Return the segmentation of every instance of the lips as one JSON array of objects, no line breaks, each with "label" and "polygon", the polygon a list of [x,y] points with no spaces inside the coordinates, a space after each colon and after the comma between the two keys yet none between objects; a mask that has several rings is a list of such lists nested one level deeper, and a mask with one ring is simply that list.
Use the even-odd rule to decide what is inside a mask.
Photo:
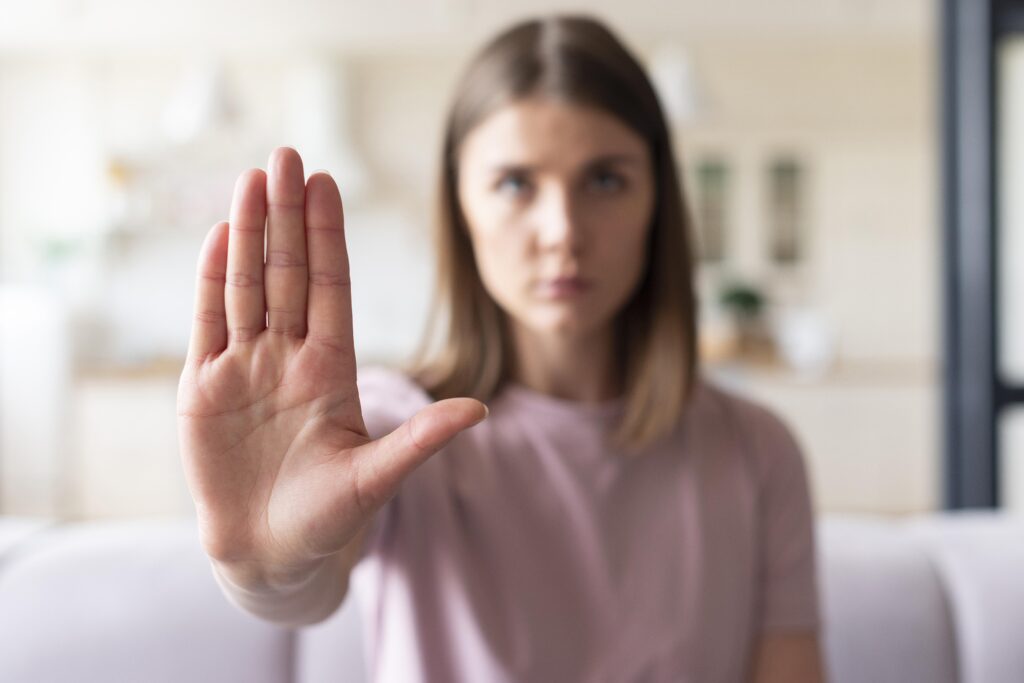
[{"label": "lips", "polygon": [[552,279],[543,280],[538,283],[538,288],[541,294],[549,298],[560,298],[582,294],[590,287],[590,282],[583,278],[576,276],[565,276]]}]

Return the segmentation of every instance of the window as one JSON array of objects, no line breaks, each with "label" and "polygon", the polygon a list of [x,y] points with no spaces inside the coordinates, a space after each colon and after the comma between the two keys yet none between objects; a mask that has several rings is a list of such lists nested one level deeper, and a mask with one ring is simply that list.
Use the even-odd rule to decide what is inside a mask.
[{"label": "window", "polygon": [[727,251],[729,210],[730,180],[729,170],[724,161],[716,157],[708,157],[698,162],[696,172],[696,214],[697,250],[700,261],[707,263],[720,263],[725,260]]},{"label": "window", "polygon": [[769,244],[771,262],[785,266],[797,263],[803,258],[804,231],[802,206],[803,200],[803,170],[798,162],[791,158],[778,158],[769,163],[767,185]]}]

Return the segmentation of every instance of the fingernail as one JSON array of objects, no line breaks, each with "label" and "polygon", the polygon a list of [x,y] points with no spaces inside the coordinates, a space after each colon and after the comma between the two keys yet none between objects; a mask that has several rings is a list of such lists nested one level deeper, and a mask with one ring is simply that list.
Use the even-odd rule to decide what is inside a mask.
[{"label": "fingernail", "polygon": [[318,173],[323,173],[329,176],[333,177],[329,171],[325,169],[318,169],[314,171],[311,175]]}]

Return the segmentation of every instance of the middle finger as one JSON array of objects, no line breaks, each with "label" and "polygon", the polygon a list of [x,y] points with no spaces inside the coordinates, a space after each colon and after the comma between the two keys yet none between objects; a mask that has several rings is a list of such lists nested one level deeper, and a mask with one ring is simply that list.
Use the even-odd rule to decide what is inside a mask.
[{"label": "middle finger", "polygon": [[308,265],[305,228],[305,185],[302,161],[295,149],[283,147],[273,150],[268,165],[267,206],[267,248],[265,268],[265,288],[268,318],[267,331],[293,337],[303,337],[306,331]]}]

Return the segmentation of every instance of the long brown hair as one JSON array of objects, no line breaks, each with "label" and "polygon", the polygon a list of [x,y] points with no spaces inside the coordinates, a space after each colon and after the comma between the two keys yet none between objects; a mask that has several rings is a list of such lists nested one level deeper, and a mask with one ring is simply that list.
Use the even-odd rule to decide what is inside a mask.
[{"label": "long brown hair", "polygon": [[[435,296],[425,337],[405,371],[435,399],[468,396],[487,402],[508,378],[511,345],[507,315],[486,292],[477,269],[465,220],[457,199],[458,152],[465,137],[485,118],[503,106],[536,95],[599,108],[617,117],[645,140],[651,153],[656,189],[645,274],[634,296],[619,314],[616,325],[620,376],[625,393],[625,409],[613,437],[616,445],[631,455],[672,430],[692,393],[697,365],[696,312],[689,233],[690,217],[676,171],[669,131],[654,90],[641,65],[603,24],[589,17],[557,15],[519,23],[492,39],[471,62],[456,89],[445,129],[435,238],[438,260]],[[447,332],[434,349],[440,330]]]}]

